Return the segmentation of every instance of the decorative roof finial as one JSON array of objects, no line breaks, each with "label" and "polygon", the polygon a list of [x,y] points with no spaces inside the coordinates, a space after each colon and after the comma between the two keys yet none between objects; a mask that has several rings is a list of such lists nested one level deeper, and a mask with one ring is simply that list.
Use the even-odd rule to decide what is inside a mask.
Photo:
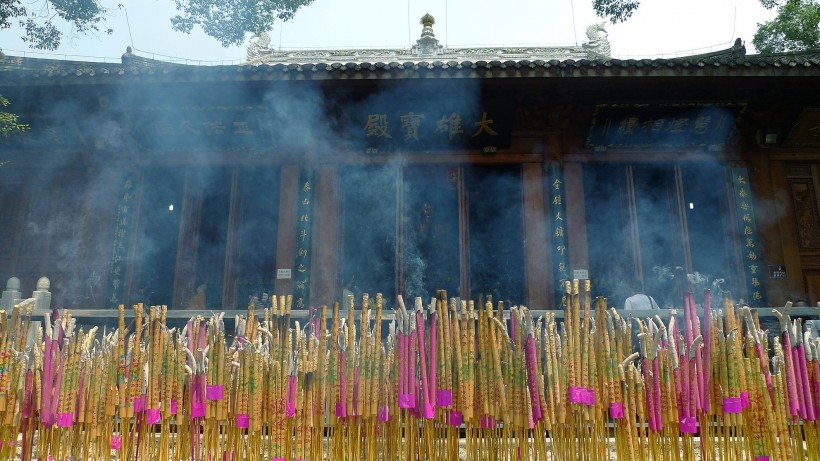
[{"label": "decorative roof finial", "polygon": [[433,16],[428,13],[421,18],[420,23],[423,27],[420,38],[412,49],[413,54],[419,56],[430,56],[440,54],[443,48],[435,37],[432,27],[435,22]]},{"label": "decorative roof finial", "polygon": [[435,24],[435,20],[433,16],[428,13],[421,18],[420,23],[422,25],[425,27],[431,27]]}]

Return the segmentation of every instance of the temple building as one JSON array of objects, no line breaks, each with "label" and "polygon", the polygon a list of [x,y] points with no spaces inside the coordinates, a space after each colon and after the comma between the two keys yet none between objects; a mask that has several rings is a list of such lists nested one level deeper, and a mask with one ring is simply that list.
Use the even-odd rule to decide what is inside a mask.
[{"label": "temple building", "polygon": [[589,26],[586,43],[573,47],[452,49],[438,43],[428,14],[416,46],[402,50],[276,51],[265,34],[253,40],[245,64],[209,66],[151,60],[126,51],[120,63],[83,62],[0,56],[0,92],[30,130],[0,142],[0,281],[16,276],[26,291],[47,275],[56,307],[110,308],[122,303],[166,304],[177,309],[237,309],[270,294],[294,294],[296,308],[335,302],[346,292],[431,297],[437,288],[464,298],[492,297],[537,309],[560,308],[563,280],[585,278],[616,307],[637,289],[653,295],[663,307],[680,304],[680,289],[711,287],[755,306],[780,305],[786,300],[820,302],[820,51],[750,56],[740,40],[727,49],[702,55],[663,59],[623,60],[610,58],[610,46],[602,25]]}]

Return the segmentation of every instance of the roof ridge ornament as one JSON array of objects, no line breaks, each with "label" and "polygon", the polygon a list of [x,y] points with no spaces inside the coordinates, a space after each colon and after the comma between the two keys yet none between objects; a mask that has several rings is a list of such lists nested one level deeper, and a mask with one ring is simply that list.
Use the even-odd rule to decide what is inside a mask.
[{"label": "roof ridge ornament", "polygon": [[427,13],[421,18],[420,23],[422,25],[426,28],[431,28],[435,24],[435,20],[433,16],[428,13]]},{"label": "roof ridge ornament", "polygon": [[423,27],[421,37],[412,48],[412,54],[415,56],[434,56],[442,54],[443,47],[436,38],[432,27],[435,23],[434,17],[428,13],[421,18],[420,23]]},{"label": "roof ridge ornament", "polygon": [[251,38],[250,43],[247,49],[247,61],[253,61],[262,58],[271,51],[271,39],[269,34],[266,30],[257,34],[253,34]]},{"label": "roof ridge ornament", "polygon": [[595,23],[587,27],[586,31],[586,35],[589,40],[590,41],[582,43],[583,48],[591,57],[610,58],[611,54],[610,44],[608,38],[608,32],[605,28],[605,22]]}]

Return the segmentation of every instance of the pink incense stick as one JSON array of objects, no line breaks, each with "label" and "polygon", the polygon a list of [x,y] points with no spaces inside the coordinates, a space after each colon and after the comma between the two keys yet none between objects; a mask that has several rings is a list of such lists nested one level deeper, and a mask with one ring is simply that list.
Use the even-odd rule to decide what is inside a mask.
[{"label": "pink incense stick", "polygon": [[527,368],[527,383],[530,394],[532,409],[532,419],[536,422],[542,419],[541,406],[537,379],[536,354],[535,340],[532,334],[528,334],[527,339],[527,343],[525,353],[525,357]]},{"label": "pink incense stick", "polygon": [[[191,383],[191,393],[192,397],[191,404],[191,416],[194,422],[191,426],[191,452],[193,456],[193,460],[195,461],[200,459],[199,451],[200,447],[199,437],[200,435],[200,420],[198,417],[194,417],[194,409],[198,401],[199,375],[194,374],[192,378]],[[142,416],[137,415],[137,419]]]},{"label": "pink incense stick", "polygon": [[286,392],[287,396],[285,416],[291,418],[295,417],[296,411],[296,403],[297,383],[295,375],[289,375],[287,379],[287,388]]},{"label": "pink incense stick", "polygon": [[683,420],[687,420],[691,416],[689,412],[689,403],[691,398],[690,393],[690,369],[688,357],[685,353],[686,345],[684,348],[684,353],[680,356],[681,380],[681,386],[680,393],[681,399],[680,412]]},{"label": "pink incense stick", "polygon": [[815,417],[814,412],[814,406],[812,402],[807,371],[807,369],[804,343],[801,341],[798,346],[797,353],[800,376],[800,381],[803,394],[803,403],[805,407],[806,419],[809,421],[814,421]]},{"label": "pink incense stick", "polygon": [[681,380],[681,372],[680,367],[673,370],[673,377],[675,384],[677,406],[678,410],[678,420],[682,422],[685,417],[684,415],[683,404],[682,387]]},{"label": "pink incense stick", "polygon": [[413,385],[414,379],[414,371],[415,355],[413,346],[415,339],[414,333],[404,334],[404,359],[401,367],[404,369],[404,391],[406,395],[407,403],[407,408],[413,408],[415,405],[415,400],[413,396],[415,392]]},{"label": "pink incense stick", "polygon": [[773,405],[774,405],[774,401],[772,379],[771,374],[769,370],[766,366],[768,359],[764,352],[760,343],[755,343],[755,351],[758,358],[761,363],[761,367],[764,371],[767,388]]},{"label": "pink incense stick", "polygon": [[406,375],[405,362],[406,364],[405,353],[405,346],[404,335],[402,331],[398,331],[397,334],[398,379],[397,391],[398,395],[398,400],[401,407],[403,407],[403,401],[404,397],[407,393],[405,387]]},{"label": "pink incense stick", "polygon": [[670,343],[674,343],[673,351],[677,357],[678,367],[673,368],[673,380],[675,387],[675,397],[677,404],[679,422],[683,417],[682,409],[683,405],[682,394],[682,383],[680,365],[680,356],[681,352],[678,348],[678,342],[679,331],[676,311],[673,311],[670,316],[669,331],[669,337]]},{"label": "pink incense stick", "polygon": [[645,356],[641,362],[641,369],[645,386],[645,397],[649,427],[649,430],[656,431],[657,427],[655,419],[655,412],[654,405],[655,401],[654,396],[654,385],[649,375],[649,362],[648,357]]},{"label": "pink incense stick", "polygon": [[661,394],[659,363],[658,357],[657,356],[653,358],[652,364],[654,387],[654,396],[655,400],[654,404],[656,424],[656,430],[661,431],[663,428]]},{"label": "pink incense stick", "polygon": [[784,329],[782,336],[786,373],[787,392],[790,414],[792,417],[796,417],[799,413],[799,402],[797,392],[795,373],[793,361],[791,339],[788,331]]},{"label": "pink incense stick", "polygon": [[56,310],[54,311],[55,315],[54,317],[55,321],[55,328],[57,332],[57,338],[58,344],[62,344],[64,339],[65,339],[65,330],[62,325],[62,324],[59,320],[59,316],[56,315]]},{"label": "pink incense stick", "polygon": [[697,410],[700,405],[699,399],[700,397],[697,391],[697,378],[694,359],[690,359],[688,363],[689,369],[689,377],[690,381],[689,388],[689,407],[688,411],[690,420],[693,421],[697,419]]},{"label": "pink incense stick", "polygon": [[409,386],[408,391],[410,394],[412,404],[412,408],[416,408],[418,400],[416,397],[420,393],[417,393],[418,387],[418,378],[416,374],[416,367],[415,367],[418,351],[418,334],[416,330],[412,328],[409,340],[409,350],[410,354],[407,362],[408,372],[408,382]]},{"label": "pink incense stick", "polygon": [[425,337],[423,313],[421,309],[416,309],[416,315],[418,348],[422,385],[422,408],[423,414],[426,418],[428,415],[428,410],[431,401],[429,391],[430,389],[428,381],[427,364],[427,360],[425,350]]},{"label": "pink incense stick", "polygon": [[[702,406],[701,404],[705,399],[703,365],[703,357],[701,348],[697,348],[695,352],[696,376],[697,393],[696,408],[701,410]],[[692,324],[692,337],[701,336],[699,318],[697,315],[694,294],[691,292],[687,292],[685,298],[686,308],[690,313],[689,317]]]},{"label": "pink incense stick", "polygon": [[[814,369],[813,376],[814,381],[813,386],[814,392],[814,396],[813,400],[815,408],[815,417],[820,419],[820,359],[815,355],[814,359],[811,364],[811,367]],[[820,348],[815,348],[815,353],[820,352]]]},{"label": "pink incense stick", "polygon": [[[50,415],[50,419],[49,424],[53,424],[55,422],[54,418],[56,417],[57,413],[57,408],[59,401],[59,397],[62,383],[63,373],[65,359],[65,355],[60,350],[60,361],[58,367],[56,371],[56,381],[54,387],[54,395],[51,401]],[[63,349],[66,347],[64,345]]]},{"label": "pink incense stick", "polygon": [[803,383],[801,375],[799,353],[799,345],[793,348],[791,352],[796,388],[799,406],[798,409],[798,414],[802,420],[807,420],[806,406],[804,398]]},{"label": "pink incense stick", "polygon": [[429,351],[430,357],[429,386],[428,402],[435,405],[437,392],[437,349],[437,314],[434,310],[430,315],[431,316],[430,323]]},{"label": "pink incense stick", "polygon": [[198,337],[198,344],[197,346],[199,350],[204,350],[207,345],[207,336],[206,338],[207,330],[207,326],[204,321],[200,323],[200,329]]},{"label": "pink incense stick", "polygon": [[[711,309],[712,299],[710,289],[704,290],[704,317],[703,334],[704,346],[703,355],[707,358],[703,364],[703,386],[705,394],[704,404],[703,408],[705,413],[709,413],[711,409],[711,398],[708,397],[711,395],[711,375],[712,371],[711,354]],[[771,384],[771,378],[769,375],[767,382]]]},{"label": "pink incense stick", "polygon": [[399,343],[401,347],[399,355],[399,384],[401,387],[399,393],[399,403],[402,408],[413,408],[413,400],[411,396],[413,392],[410,388],[410,335],[400,332],[399,335]]},{"label": "pink incense stick", "polygon": [[47,426],[51,423],[50,419],[51,395],[53,388],[53,375],[54,361],[52,347],[52,341],[47,331],[45,337],[43,372],[43,384],[41,387],[41,403],[42,407],[41,414],[41,423]]},{"label": "pink incense stick", "polygon": [[684,413],[684,420],[694,415],[689,412],[690,403],[693,400],[690,393],[694,390],[690,388],[690,373],[694,372],[689,362],[689,350],[692,343],[691,320],[691,313],[688,307],[688,303],[685,297],[683,331],[684,329],[684,346],[680,352],[682,353],[681,367],[683,368],[682,374],[683,382],[682,396]]}]

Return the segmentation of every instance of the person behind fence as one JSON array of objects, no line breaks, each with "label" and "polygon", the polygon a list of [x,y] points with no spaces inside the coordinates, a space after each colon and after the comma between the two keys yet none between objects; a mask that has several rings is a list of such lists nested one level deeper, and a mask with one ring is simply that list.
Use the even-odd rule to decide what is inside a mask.
[{"label": "person behind fence", "polygon": [[643,293],[640,282],[634,281],[631,287],[632,296],[628,297],[625,301],[624,306],[624,310],[638,310],[659,309],[659,307],[655,300],[652,296]]}]

